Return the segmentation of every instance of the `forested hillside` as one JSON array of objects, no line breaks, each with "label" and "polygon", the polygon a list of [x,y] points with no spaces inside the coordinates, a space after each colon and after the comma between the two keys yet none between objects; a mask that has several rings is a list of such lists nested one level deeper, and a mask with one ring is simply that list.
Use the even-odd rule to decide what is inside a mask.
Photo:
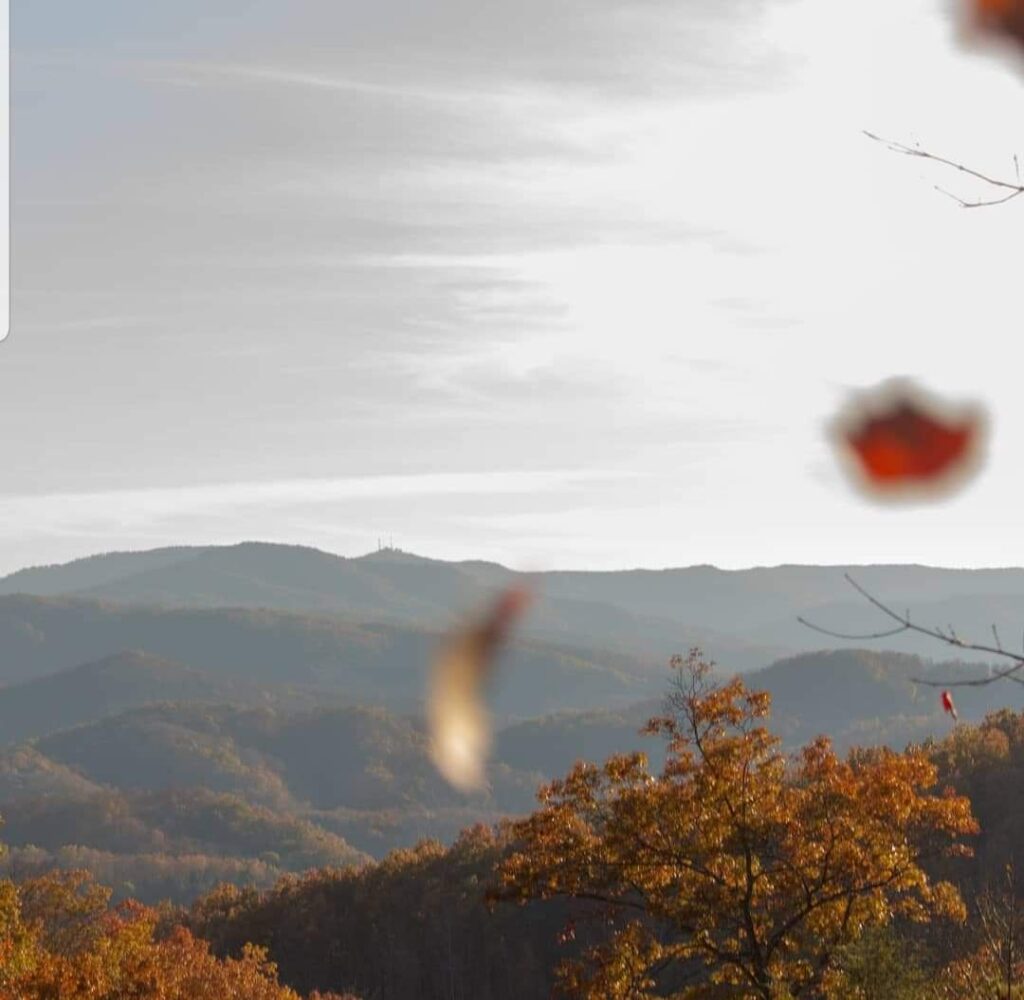
[{"label": "forested hillside", "polygon": [[[717,660],[739,670],[761,668],[781,656],[820,648],[820,638],[796,622],[797,615],[808,616],[840,631],[871,632],[878,623],[877,613],[854,593],[843,578],[847,571],[877,596],[898,608],[911,608],[920,622],[956,623],[961,634],[989,638],[992,623],[1007,636],[1017,635],[1024,602],[1024,569],[957,570],[911,565],[826,566],[787,565],[740,570],[693,566],[661,570],[518,573],[491,562],[443,562],[389,549],[353,559],[299,546],[246,543],[241,545],[196,547],[98,555],[62,565],[23,570],[0,580],[0,595],[71,596],[126,604],[191,608],[270,608],[316,616],[341,616],[350,622],[389,623],[436,630],[477,605],[483,592],[517,581],[529,581],[542,597],[524,628],[528,638],[591,650],[659,660],[698,644]],[[932,657],[936,649],[926,637],[907,635],[890,639],[890,648]],[[95,659],[116,649],[87,654]],[[831,646],[856,645],[836,640]]]},{"label": "forested hillside", "polygon": [[[612,709],[553,713],[507,724],[497,733],[486,792],[467,796],[450,789],[431,765],[421,716],[350,704],[311,690],[211,674],[135,651],[0,690],[0,718],[13,742],[0,752],[0,813],[5,815],[10,870],[41,871],[50,863],[85,865],[113,887],[117,896],[186,901],[220,881],[267,887],[284,872],[379,857],[429,836],[448,844],[463,828],[529,812],[540,784],[566,771],[578,760],[601,760],[612,754],[643,749],[658,768],[665,752],[662,741],[639,733],[646,720],[660,710],[660,696]],[[791,747],[826,731],[841,746],[883,744],[893,746],[949,732],[934,690],[913,684],[912,677],[976,672],[978,667],[934,666],[902,654],[840,650],[782,660],[750,678],[775,698],[774,727]],[[1013,705],[1016,689],[991,687],[965,691],[959,699],[965,719],[978,719],[1005,698]],[[661,691],[668,690],[669,671],[661,669]]]},{"label": "forested hillside", "polygon": [[[132,650],[172,662],[209,676],[207,694],[221,685],[233,701],[236,688],[242,701],[251,697],[253,685],[314,690],[353,703],[386,705],[404,710],[415,709],[424,696],[428,669],[442,632],[439,626],[431,630],[410,626],[358,624],[339,619],[266,610],[149,608],[77,598],[0,597],[0,684],[14,685],[70,670]],[[663,660],[524,640],[513,643],[502,658],[506,666],[493,693],[497,712],[522,717],[568,708],[600,707],[637,700],[661,689]],[[99,679],[117,697],[125,697],[120,681]]]},{"label": "forested hillside", "polygon": [[[825,732],[841,750],[935,741],[934,757],[946,777],[975,800],[983,828],[976,860],[935,867],[967,888],[983,884],[1024,832],[1016,813],[1001,814],[996,805],[1010,796],[1023,691],[999,685],[957,691],[961,718],[968,723],[1004,709],[980,730],[951,731],[934,689],[916,682],[984,677],[986,665],[935,661],[904,652],[858,649],[813,650],[771,661],[769,650],[816,644],[820,636],[782,621],[789,611],[808,611],[832,624],[867,622],[863,609],[846,603],[839,571],[794,567],[730,574],[704,567],[660,573],[541,574],[539,602],[526,630],[504,651],[490,697],[498,726],[483,791],[456,793],[431,764],[422,712],[427,673],[446,624],[513,573],[489,563],[444,564],[391,551],[349,561],[310,550],[260,545],[116,555],[14,575],[0,591],[0,802],[5,874],[22,883],[57,867],[88,870],[119,899],[192,906],[186,923],[225,955],[251,940],[269,947],[285,981],[299,990],[352,990],[364,997],[516,997],[523,982],[545,995],[555,964],[602,939],[593,926],[564,932],[571,914],[562,901],[532,901],[525,909],[484,907],[483,891],[512,842],[496,826],[537,809],[537,789],[583,762],[642,750],[656,772],[666,763],[666,741],[641,731],[673,689],[668,655],[704,635],[735,656],[714,670],[722,682],[744,667],[750,684],[773,695],[773,728],[789,751]],[[997,571],[974,575],[907,567],[867,567],[862,572],[890,595],[919,585],[921,599],[947,616],[989,607],[1016,614],[1018,573]]]},{"label": "forested hillside", "polygon": [[[486,901],[498,868],[517,842],[506,817],[524,816],[537,808],[536,789],[575,765],[641,749],[657,774],[667,762],[665,738],[639,732],[647,719],[664,711],[663,699],[653,698],[616,709],[556,713],[506,725],[498,734],[486,792],[468,798],[449,789],[430,765],[419,717],[363,706],[302,704],[303,692],[266,688],[237,680],[211,681],[210,675],[140,652],[0,690],[0,711],[9,694],[28,737],[0,753],[0,801],[7,877],[27,886],[53,868],[88,870],[119,899],[168,900],[183,909],[163,912],[158,937],[180,922],[222,956],[241,957],[248,942],[267,947],[284,983],[305,994],[318,989],[370,998],[474,996],[484,1000],[548,994],[557,965],[601,944],[607,934],[577,901],[534,899],[524,907]],[[951,879],[970,903],[1016,856],[1024,831],[1024,812],[1016,809],[1024,736],[1023,717],[1010,707],[952,731],[932,689],[914,684],[913,677],[977,676],[978,666],[927,663],[903,654],[837,650],[782,660],[748,678],[751,687],[773,693],[772,726],[791,751],[824,730],[862,761],[874,760],[867,746],[923,741],[940,779],[968,797],[980,825],[973,857],[935,857],[926,862],[933,877]],[[901,922],[859,947],[918,957],[900,963],[923,981],[939,974],[937,954],[959,954],[973,942],[939,919],[922,936]],[[92,721],[28,725],[34,698],[62,699],[63,684]],[[976,720],[1013,690],[994,685],[961,695],[963,716]],[[126,670],[137,681],[123,689],[142,703],[118,712],[103,681],[120,682]],[[883,961],[871,951],[851,953],[850,967]],[[169,690],[211,700],[162,701]],[[713,674],[724,684],[730,675],[719,667]],[[662,691],[675,690],[665,669]]]},{"label": "forested hillside", "polygon": [[[391,854],[379,864],[356,871],[320,872],[285,879],[265,892],[224,887],[196,902],[183,918],[190,929],[211,942],[218,954],[237,954],[249,940],[268,945],[285,981],[300,989],[350,989],[362,996],[389,1000],[413,995],[429,1000],[468,995],[485,1000],[548,995],[557,963],[578,958],[609,935],[604,921],[585,918],[595,905],[584,900],[535,900],[522,907],[488,904],[484,896],[497,885],[495,870],[515,843],[509,830],[495,832],[479,827],[465,832],[449,849],[433,841]],[[847,991],[828,994],[848,1000],[858,996],[928,998],[959,995],[927,992],[941,981],[951,990],[966,968],[981,976],[984,959],[975,950],[983,941],[975,907],[986,891],[999,886],[1007,864],[1022,864],[1018,846],[1024,837],[1024,809],[1019,808],[1020,760],[1024,760],[1024,716],[1005,709],[976,726],[965,726],[926,749],[938,770],[938,788],[949,786],[969,798],[981,832],[970,839],[974,855],[927,862],[932,878],[950,878],[967,903],[968,928],[949,918],[921,924],[899,919],[889,928],[870,933],[845,953],[840,964],[848,970]],[[883,992],[857,993],[858,983]]]}]

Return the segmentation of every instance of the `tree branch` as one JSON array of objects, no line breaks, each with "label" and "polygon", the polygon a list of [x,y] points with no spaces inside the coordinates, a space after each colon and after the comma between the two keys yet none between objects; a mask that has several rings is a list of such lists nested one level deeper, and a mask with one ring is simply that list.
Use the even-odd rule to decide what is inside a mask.
[{"label": "tree branch", "polygon": [[1005,192],[997,196],[973,200],[967,200],[937,185],[934,189],[955,201],[963,208],[980,208],[1004,204],[1024,194],[1024,183],[1020,180],[1018,163],[1016,155],[1014,160],[1017,177],[1016,181],[1007,181],[976,170],[956,161],[932,153],[922,149],[918,146],[911,146],[881,137],[864,129],[864,135],[871,139],[884,145],[889,149],[902,155],[923,159],[948,167]]},{"label": "tree branch", "polygon": [[997,631],[993,624],[993,633],[996,639],[997,646],[966,642],[957,637],[951,625],[947,634],[937,628],[929,628],[912,622],[908,611],[901,615],[876,598],[854,580],[849,574],[845,572],[844,577],[851,586],[882,613],[898,623],[898,627],[886,631],[857,635],[837,632],[815,624],[799,616],[797,620],[805,626],[830,637],[855,641],[882,638],[910,631],[929,636],[956,648],[977,652],[988,653],[1011,660],[1013,665],[1004,669],[991,672],[987,677],[965,680],[932,680],[921,678],[910,678],[915,683],[932,687],[982,687],[1003,679],[1024,685],[1024,677],[1017,676],[1024,668],[1024,654],[1019,654],[1006,650],[999,640]]}]

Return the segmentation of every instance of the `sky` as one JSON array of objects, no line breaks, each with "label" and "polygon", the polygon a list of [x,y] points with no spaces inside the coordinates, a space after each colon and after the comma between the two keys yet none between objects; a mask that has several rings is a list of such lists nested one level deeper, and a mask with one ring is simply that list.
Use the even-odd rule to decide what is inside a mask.
[{"label": "sky", "polygon": [[[358,556],[384,540],[434,558],[489,558],[522,569],[894,562],[957,566],[1024,565],[1020,510],[1024,438],[1018,311],[1024,202],[966,212],[934,186],[974,196],[968,179],[892,152],[861,134],[866,129],[1011,177],[1021,138],[1024,73],[1007,59],[967,46],[947,0],[869,0],[840,9],[816,0],[266,0],[138,4],[137,0],[12,0],[12,333],[0,346],[0,573],[102,551],[265,539]],[[829,447],[824,427],[852,390],[905,374],[954,399],[985,401],[992,418],[990,461],[959,496],[940,504],[879,508],[852,492]]]}]

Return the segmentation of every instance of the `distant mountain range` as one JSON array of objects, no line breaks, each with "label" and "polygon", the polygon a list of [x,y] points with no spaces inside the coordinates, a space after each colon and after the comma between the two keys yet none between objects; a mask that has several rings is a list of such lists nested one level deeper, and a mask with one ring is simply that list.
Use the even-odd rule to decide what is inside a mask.
[{"label": "distant mountain range", "polygon": [[[542,598],[523,628],[526,638],[658,661],[698,644],[715,659],[738,670],[761,668],[781,656],[828,647],[857,646],[821,636],[795,621],[801,614],[840,632],[873,632],[886,622],[843,579],[847,571],[879,598],[926,624],[955,625],[961,635],[987,641],[994,623],[1009,646],[1019,644],[1024,626],[1024,568],[959,570],[917,566],[786,566],[724,571],[711,566],[604,572],[547,572],[528,575]],[[231,546],[185,547],[99,555],[64,564],[23,570],[0,580],[0,595],[35,595],[183,609],[268,609],[305,615],[341,617],[350,622],[398,625],[437,632],[482,602],[489,591],[525,577],[499,565],[485,562],[444,562],[389,549],[356,558],[345,558],[309,548],[246,542]],[[946,652],[926,637],[907,635],[886,640],[886,647],[940,659]]]},{"label": "distant mountain range", "polygon": [[[449,789],[430,765],[421,719],[380,708],[304,701],[303,693],[231,683],[146,654],[131,653],[0,690],[0,726],[28,741],[0,750],[0,814],[42,798],[54,804],[115,793],[129,796],[192,789],[235,798],[332,831],[359,849],[376,854],[426,834],[450,837],[469,822],[528,810],[539,782],[562,774],[578,759],[600,761],[614,753],[643,749],[657,768],[662,760],[662,741],[638,733],[647,719],[661,711],[661,698],[586,712],[563,711],[507,725],[497,734],[488,792],[467,797]],[[845,650],[796,656],[749,675],[748,684],[773,693],[772,727],[792,748],[824,732],[840,746],[886,744],[897,746],[949,732],[951,722],[943,715],[935,689],[915,685],[911,678],[977,675],[973,665],[933,665],[904,654]],[[996,685],[964,690],[959,703],[964,721],[978,720],[995,708],[1024,706],[1024,695],[1017,686]],[[107,840],[89,842],[78,835],[70,843],[109,850]],[[36,844],[26,820],[12,829]],[[34,817],[52,813],[33,805]]]},{"label": "distant mountain range", "polygon": [[[955,651],[927,638],[898,636],[866,649],[830,640],[796,622],[797,614],[844,632],[874,632],[887,623],[843,581],[846,570],[879,598],[929,624],[955,625],[962,636],[989,639],[993,623],[1008,645],[1024,623],[1024,570],[949,570],[915,566],[779,567],[730,572],[704,566],[658,571],[533,574],[529,579],[540,597],[503,657],[491,697],[498,726],[487,791],[466,797],[446,786],[430,763],[421,716],[429,665],[444,630],[522,575],[488,562],[447,563],[389,550],[350,560],[305,548],[254,543],[112,554],[16,573],[0,581],[0,811],[9,864],[31,871],[52,863],[88,866],[124,894],[186,899],[222,880],[267,886],[283,871],[354,862],[430,835],[449,840],[464,826],[530,810],[538,784],[564,773],[574,762],[642,748],[659,767],[663,745],[638,731],[659,709],[669,683],[669,656],[701,645],[723,677],[747,670],[749,684],[773,693],[773,727],[792,748],[823,732],[842,747],[921,740],[950,731],[935,690],[913,680],[977,677],[989,668],[978,662],[940,662]],[[993,709],[1024,706],[1022,687],[1004,683],[956,692],[963,720],[977,720]]]},{"label": "distant mountain range", "polygon": [[[229,700],[252,704],[255,685],[274,698],[285,697],[279,688],[327,694],[332,701],[386,706],[400,711],[415,711],[424,698],[429,667],[442,633],[413,625],[355,624],[346,619],[269,610],[168,608],[118,604],[75,598],[18,596],[0,597],[0,684],[35,681],[41,706],[50,703],[45,677],[70,670],[79,690],[104,669],[119,672],[130,690],[129,676],[137,666],[173,697],[174,687],[206,686],[206,698],[221,690]],[[495,710],[502,716],[525,717],[568,708],[591,708],[631,702],[663,689],[666,661],[524,639],[507,649],[494,691]],[[157,661],[169,661],[209,676],[205,679],[161,669]],[[131,650],[156,658],[130,663],[109,660]],[[21,709],[11,708],[8,716],[17,716]]]}]

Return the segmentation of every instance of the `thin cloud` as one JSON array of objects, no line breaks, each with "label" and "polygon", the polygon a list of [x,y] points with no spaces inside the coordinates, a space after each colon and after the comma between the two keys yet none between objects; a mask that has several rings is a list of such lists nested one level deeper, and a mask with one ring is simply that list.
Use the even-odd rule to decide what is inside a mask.
[{"label": "thin cloud", "polygon": [[476,108],[484,104],[506,104],[516,101],[541,101],[540,93],[531,96],[524,87],[518,91],[508,88],[497,90],[440,89],[412,81],[398,85],[323,73],[313,73],[282,66],[249,65],[242,63],[201,63],[150,61],[125,64],[141,76],[158,81],[178,82],[201,86],[235,86],[248,84],[257,86],[284,87],[388,98],[401,102],[411,101]]},{"label": "thin cloud", "polygon": [[218,516],[230,511],[295,509],[355,501],[407,498],[542,494],[592,483],[623,478],[623,473],[614,471],[561,469],[456,473],[434,473],[228,483],[157,489],[129,489],[80,493],[55,492],[39,495],[0,496],[0,536],[15,536],[39,530],[62,532],[99,525],[137,527],[169,518],[187,518],[202,514]]}]

